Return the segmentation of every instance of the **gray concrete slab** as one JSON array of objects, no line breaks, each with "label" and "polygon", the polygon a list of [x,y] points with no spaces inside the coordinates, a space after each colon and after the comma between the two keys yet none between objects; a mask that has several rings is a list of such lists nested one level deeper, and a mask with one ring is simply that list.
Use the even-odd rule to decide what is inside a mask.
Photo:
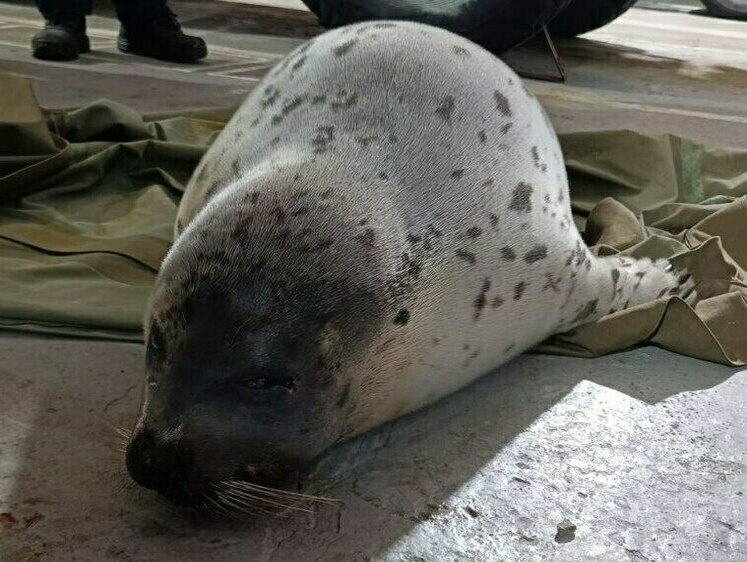
[{"label": "gray concrete slab", "polygon": [[[589,360],[527,355],[427,410],[398,421],[332,451],[315,474],[314,485],[342,501],[341,506],[272,520],[222,522],[183,513],[127,482],[115,426],[130,426],[136,414],[143,360],[141,346],[4,335],[0,340],[0,561],[197,560],[376,560],[747,561],[747,420],[747,373],[649,348]],[[690,14],[683,0],[674,9],[649,1],[609,26],[560,47],[571,73],[568,85],[531,81],[558,130],[629,128],[682,134],[720,145],[744,146],[747,135],[747,25]],[[198,66],[171,65],[119,54],[113,46],[117,27],[109,5],[97,2],[97,15],[89,20],[95,51],[72,63],[48,63],[31,59],[27,43],[40,22],[31,3],[0,1],[0,68],[33,77],[41,102],[51,107],[74,106],[105,96],[147,111],[238,103],[276,60],[305,37],[318,32],[311,15],[300,10],[292,14],[225,2],[173,2],[186,26],[209,39],[211,56]]]},{"label": "gray concrete slab", "polygon": [[292,517],[225,523],[187,516],[164,504],[153,493],[131,487],[124,473],[115,426],[132,424],[140,394],[142,351],[137,345],[0,337],[0,376],[4,391],[0,397],[0,512],[11,513],[17,522],[4,524],[0,553],[1,560],[275,560],[279,561],[338,560],[747,560],[747,516],[743,495],[747,488],[747,374],[650,348],[592,360],[526,355],[431,409],[402,419],[334,450],[314,476],[315,485],[343,502],[341,506]]}]

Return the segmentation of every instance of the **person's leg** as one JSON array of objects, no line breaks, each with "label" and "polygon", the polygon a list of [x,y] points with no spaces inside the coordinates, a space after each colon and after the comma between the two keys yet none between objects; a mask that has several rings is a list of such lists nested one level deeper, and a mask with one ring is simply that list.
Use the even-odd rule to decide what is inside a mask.
[{"label": "person's leg", "polygon": [[166,0],[115,0],[116,11],[121,23],[118,46],[121,51],[176,62],[194,62],[207,56],[206,44],[201,38],[187,35],[183,33],[175,15],[168,7]]},{"label": "person's leg", "polygon": [[45,28],[32,37],[32,54],[38,58],[52,60],[69,60],[77,58],[78,54],[88,52],[90,48],[89,40],[85,34],[85,16],[91,13],[92,7],[92,0],[36,0],[37,6],[45,20]]}]

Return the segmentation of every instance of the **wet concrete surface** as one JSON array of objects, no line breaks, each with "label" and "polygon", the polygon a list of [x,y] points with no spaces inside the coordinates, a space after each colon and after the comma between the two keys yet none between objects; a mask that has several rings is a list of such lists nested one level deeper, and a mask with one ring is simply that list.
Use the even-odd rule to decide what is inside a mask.
[{"label": "wet concrete surface", "polygon": [[[220,560],[380,560],[739,561],[747,559],[747,420],[747,373],[648,347],[593,360],[524,355],[455,396],[335,449],[320,465],[312,484],[342,504],[276,519],[223,522],[180,512],[151,493],[128,484],[115,427],[133,424],[142,380],[142,348],[134,345],[3,335],[0,342],[0,561],[35,560]],[[530,81],[560,131],[625,128],[682,134],[717,145],[744,146],[747,135],[747,24],[689,14],[686,10],[634,9],[620,20],[579,40],[558,45],[570,71],[567,85]],[[289,13],[226,2],[173,2],[187,27],[208,38],[212,55],[195,67],[162,63],[119,54],[114,46],[117,24],[105,2],[89,22],[95,51],[73,63],[46,63],[30,58],[27,41],[41,24],[32,4],[0,2],[0,69],[34,77],[40,101],[50,107],[76,106],[106,96],[145,111],[237,104],[275,62],[303,39],[319,32],[310,13]],[[524,53],[523,63],[547,65],[539,54]]]}]

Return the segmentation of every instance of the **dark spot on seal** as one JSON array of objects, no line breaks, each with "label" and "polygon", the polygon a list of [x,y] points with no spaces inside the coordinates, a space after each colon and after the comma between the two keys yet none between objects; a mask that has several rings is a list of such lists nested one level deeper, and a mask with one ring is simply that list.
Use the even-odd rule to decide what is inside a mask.
[{"label": "dark spot on seal", "polygon": [[409,322],[410,317],[410,313],[408,309],[401,309],[398,313],[394,319],[394,324],[403,326]]},{"label": "dark spot on seal", "polygon": [[[668,289],[666,288],[664,288],[658,293],[656,298],[658,299],[662,297],[667,293]],[[182,228],[180,227],[179,227],[180,229]]]},{"label": "dark spot on seal", "polygon": [[358,43],[358,39],[353,38],[333,48],[332,50],[335,56],[340,57],[344,56],[346,54]]},{"label": "dark spot on seal", "polygon": [[501,112],[501,114],[509,118],[512,114],[509,103],[508,98],[499,91],[497,89],[494,93],[494,98],[496,105],[496,109]]},{"label": "dark spot on seal", "polygon": [[287,229],[281,229],[276,236],[277,241],[278,240],[284,240],[288,238],[290,234],[290,230],[286,228]]},{"label": "dark spot on seal", "polygon": [[273,146],[277,145],[280,141],[281,140],[279,136],[276,136],[271,140],[270,145]]},{"label": "dark spot on seal", "polygon": [[306,55],[302,55],[291,67],[291,71],[292,73],[298,71],[305,63],[307,59]]},{"label": "dark spot on seal", "polygon": [[331,239],[324,239],[315,244],[305,244],[300,247],[301,252],[306,253],[313,253],[322,251],[327,249],[333,245],[334,241]]},{"label": "dark spot on seal", "polygon": [[330,107],[335,110],[349,108],[357,104],[358,100],[358,96],[356,92],[352,92],[345,90],[340,90],[330,102]]},{"label": "dark spot on seal", "polygon": [[234,176],[239,177],[241,174],[240,166],[238,161],[234,160],[231,164],[231,168],[234,175]]},{"label": "dark spot on seal", "polygon": [[368,135],[366,136],[358,136],[354,137],[355,142],[360,145],[364,148],[366,148],[378,139],[378,135]]},{"label": "dark spot on seal", "polygon": [[473,253],[462,249],[458,249],[455,253],[457,257],[458,257],[470,264],[473,265],[476,263],[476,255]]},{"label": "dark spot on seal", "polygon": [[498,308],[504,304],[504,299],[500,296],[495,296],[492,301],[490,305],[494,308]]},{"label": "dark spot on seal", "polygon": [[482,186],[483,187],[488,187],[494,184],[494,180],[491,178],[490,178],[486,180],[481,184]]},{"label": "dark spot on seal", "polygon": [[280,91],[274,86],[270,85],[265,88],[263,92],[264,96],[260,102],[259,102],[263,110],[269,107],[277,101],[280,96]]},{"label": "dark spot on seal", "polygon": [[546,173],[548,169],[547,165],[543,163],[544,164],[541,164],[540,168],[543,173]]},{"label": "dark spot on seal", "polygon": [[441,102],[436,109],[435,112],[437,116],[447,123],[451,124],[451,119],[455,106],[455,102],[453,96],[446,96]]},{"label": "dark spot on seal", "polygon": [[369,222],[367,218],[364,218],[360,220],[358,224],[361,226],[365,226]]},{"label": "dark spot on seal", "polygon": [[379,172],[378,177],[383,180],[388,180],[389,177],[387,173],[383,172]]},{"label": "dark spot on seal", "polygon": [[355,237],[355,240],[362,244],[363,246],[368,247],[373,247],[375,243],[375,234],[373,228],[368,228],[361,234]]},{"label": "dark spot on seal", "polygon": [[517,283],[514,288],[514,300],[517,301],[521,299],[528,285],[526,282],[522,281],[522,282]]},{"label": "dark spot on seal", "polygon": [[325,200],[330,198],[334,195],[334,191],[332,188],[328,188],[326,189],[320,193],[320,197]]},{"label": "dark spot on seal", "polygon": [[285,103],[282,107],[280,112],[272,117],[271,122],[273,125],[277,125],[284,120],[286,116],[299,107],[303,104],[306,98],[305,94],[300,96],[296,96],[290,100]]},{"label": "dark spot on seal", "polygon": [[478,132],[478,137],[479,141],[481,144],[485,144],[487,141],[487,136],[485,131],[483,130],[482,130]]},{"label": "dark spot on seal", "polygon": [[279,207],[275,207],[272,211],[271,213],[274,217],[277,224],[281,224],[285,222],[286,218],[286,214],[283,210],[283,209]]},{"label": "dark spot on seal", "polygon": [[538,149],[536,145],[533,145],[531,149],[531,153],[535,166],[539,166],[539,161],[540,159]]},{"label": "dark spot on seal", "polygon": [[524,260],[526,263],[531,264],[546,258],[547,256],[547,247],[544,245],[537,245],[524,255]]},{"label": "dark spot on seal", "polygon": [[466,233],[469,238],[474,239],[478,238],[481,235],[482,231],[481,229],[475,226],[469,228]]},{"label": "dark spot on seal", "polygon": [[464,169],[458,169],[451,172],[451,177],[455,179],[458,179],[462,177],[465,171]]},{"label": "dark spot on seal", "polygon": [[434,338],[433,337],[432,342],[434,346],[438,346],[440,343],[440,339],[438,338]]},{"label": "dark spot on seal", "polygon": [[505,134],[512,128],[513,124],[514,123],[507,123],[501,127],[501,131],[504,135]]},{"label": "dark spot on seal", "polygon": [[640,271],[636,272],[635,276],[637,279],[636,284],[635,282],[634,290],[638,289],[641,283],[643,278],[646,274],[646,272]]},{"label": "dark spot on seal", "polygon": [[[481,352],[481,348],[478,348],[472,352],[467,358],[463,366],[466,367],[470,365],[480,354]],[[465,350],[467,350],[470,348],[466,345]]]},{"label": "dark spot on seal", "polygon": [[509,261],[513,261],[516,259],[516,255],[513,249],[507,246],[504,246],[501,250],[501,255],[504,260]]},{"label": "dark spot on seal", "polygon": [[545,273],[546,278],[546,282],[544,286],[543,285],[543,290],[552,289],[554,293],[558,293],[559,289],[558,285],[561,280],[560,276],[555,276],[551,273]]},{"label": "dark spot on seal", "polygon": [[422,237],[409,233],[407,234],[407,239],[410,244],[415,244],[421,242],[422,238]]},{"label": "dark spot on seal", "polygon": [[489,216],[490,225],[495,229],[497,229],[499,223],[499,219],[497,215],[490,213]]},{"label": "dark spot on seal", "polygon": [[326,95],[316,95],[311,99],[310,104],[313,105],[320,105],[325,103],[326,99]]},{"label": "dark spot on seal", "polygon": [[598,304],[598,299],[594,299],[586,303],[579,311],[573,321],[574,322],[580,322],[590,317],[596,312]]},{"label": "dark spot on seal", "polygon": [[402,271],[408,275],[412,277],[417,278],[422,269],[421,265],[406,252],[401,255],[402,267]]},{"label": "dark spot on seal", "polygon": [[473,305],[475,309],[474,318],[475,321],[478,321],[481,315],[483,310],[487,303],[487,294],[490,289],[491,285],[490,279],[486,278],[484,281],[480,291],[478,295],[475,299]]},{"label": "dark spot on seal", "polygon": [[510,209],[519,212],[524,212],[528,213],[532,210],[531,201],[531,196],[533,192],[533,187],[529,184],[525,182],[520,182],[513,190],[511,202],[509,206]]},{"label": "dark spot on seal", "polygon": [[616,268],[611,270],[611,275],[613,283],[613,289],[616,289],[620,276],[620,271]]},{"label": "dark spot on seal", "polygon": [[349,396],[351,384],[352,383],[348,382],[343,389],[340,394],[338,398],[336,403],[338,407],[343,407],[347,402]]},{"label": "dark spot on seal", "polygon": [[301,207],[296,210],[292,212],[292,217],[296,217],[304,215],[308,215],[309,211],[307,207]]},{"label": "dark spot on seal", "polygon": [[429,234],[431,234],[436,237],[440,237],[443,236],[443,233],[437,229],[431,224],[429,224],[426,229]]},{"label": "dark spot on seal", "polygon": [[318,154],[326,152],[329,148],[329,146],[334,140],[334,126],[323,126],[316,129],[316,133],[311,142],[314,148],[314,152]]},{"label": "dark spot on seal", "polygon": [[259,198],[260,194],[258,192],[254,192],[250,194],[250,199],[252,204],[256,204]]},{"label": "dark spot on seal", "polygon": [[462,57],[467,57],[471,56],[470,51],[462,46],[454,45],[452,48],[455,54]]}]

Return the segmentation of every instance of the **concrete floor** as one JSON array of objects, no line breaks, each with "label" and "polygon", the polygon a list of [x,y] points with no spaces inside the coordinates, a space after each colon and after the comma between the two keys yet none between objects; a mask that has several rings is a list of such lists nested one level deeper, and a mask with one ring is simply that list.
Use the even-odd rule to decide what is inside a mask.
[{"label": "concrete floor", "polygon": [[[343,501],[340,507],[279,519],[229,523],[185,515],[146,491],[128,486],[114,425],[130,426],[136,413],[142,372],[142,348],[130,345],[3,335],[0,344],[0,561],[37,560],[220,560],[384,560],[747,561],[747,419],[747,373],[649,348],[588,360],[531,355],[522,357],[427,411],[405,418],[334,450],[316,472],[315,484]],[[582,40],[560,45],[571,75],[567,85],[531,81],[559,130],[630,128],[684,134],[713,144],[743,146],[747,137],[747,24],[692,15],[674,5],[676,12],[638,9]],[[300,40],[290,37],[287,18],[271,10],[258,14],[236,4],[174,2],[184,22],[210,40],[211,59],[195,68],[121,56],[112,47],[116,24],[106,10],[91,20],[95,52],[74,63],[41,63],[29,57],[26,43],[39,22],[30,4],[0,2],[0,68],[34,77],[42,103],[59,108],[107,96],[147,111],[238,102],[273,62]],[[317,32],[309,15],[299,11],[293,17],[309,35]]]}]

